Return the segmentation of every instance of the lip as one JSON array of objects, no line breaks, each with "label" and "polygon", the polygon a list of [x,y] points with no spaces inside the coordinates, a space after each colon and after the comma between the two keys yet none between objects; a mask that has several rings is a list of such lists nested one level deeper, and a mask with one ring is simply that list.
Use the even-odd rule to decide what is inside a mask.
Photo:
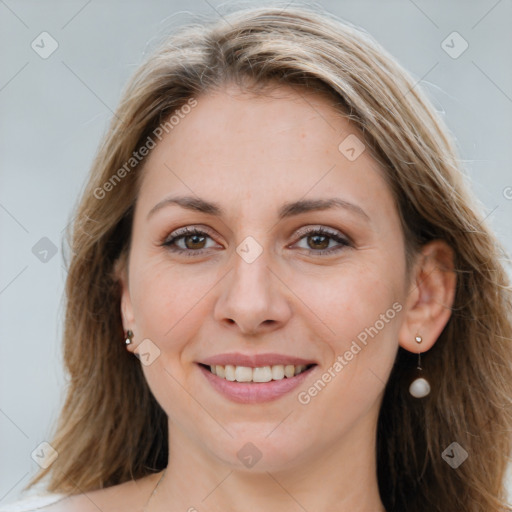
[{"label": "lip", "polygon": [[248,404],[262,403],[276,400],[291,392],[307,379],[316,367],[316,365],[309,368],[296,376],[279,380],[262,383],[242,383],[234,381],[229,381],[215,375],[199,363],[198,367],[212,387],[219,393],[233,402]]},{"label": "lip", "polygon": [[199,362],[208,366],[219,365],[224,366],[229,365],[250,367],[254,368],[258,367],[291,364],[296,365],[307,365],[317,364],[317,362],[313,360],[308,360],[292,356],[288,356],[283,354],[271,353],[255,354],[247,355],[240,353],[227,353],[213,356]]}]

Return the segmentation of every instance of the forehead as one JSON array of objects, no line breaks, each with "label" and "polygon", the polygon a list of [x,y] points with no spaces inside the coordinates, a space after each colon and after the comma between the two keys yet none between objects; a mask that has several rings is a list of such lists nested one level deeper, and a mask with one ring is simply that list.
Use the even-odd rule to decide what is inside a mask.
[{"label": "forehead", "polygon": [[[179,121],[161,139],[145,161],[143,179],[139,197],[142,202],[153,202],[170,192],[176,192],[219,200],[228,195],[239,200],[266,202],[283,201],[285,194],[288,199],[298,199],[310,193],[316,196],[339,192],[350,195],[354,198],[388,203],[380,206],[390,207],[391,197],[380,168],[366,149],[361,134],[333,105],[333,101],[327,96],[283,86],[257,95],[231,87],[196,97],[197,105],[178,117]],[[351,153],[346,153],[347,145],[362,153],[354,160]],[[147,210],[151,205],[143,205]]]}]

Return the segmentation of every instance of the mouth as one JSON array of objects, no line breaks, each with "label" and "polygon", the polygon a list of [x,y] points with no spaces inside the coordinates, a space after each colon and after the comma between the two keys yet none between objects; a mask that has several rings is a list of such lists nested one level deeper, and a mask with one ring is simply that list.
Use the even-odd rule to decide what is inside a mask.
[{"label": "mouth", "polygon": [[233,354],[228,356],[217,356],[197,364],[199,369],[213,390],[223,397],[233,402],[245,404],[253,404],[274,401],[290,393],[308,378],[315,370],[318,364],[307,360],[279,355],[246,356]]},{"label": "mouth", "polygon": [[213,365],[199,364],[212,374],[227,381],[242,383],[265,383],[273,381],[280,381],[284,379],[290,379],[303,373],[309,370],[317,364],[312,363],[307,365],[281,364],[256,367],[229,365]]}]

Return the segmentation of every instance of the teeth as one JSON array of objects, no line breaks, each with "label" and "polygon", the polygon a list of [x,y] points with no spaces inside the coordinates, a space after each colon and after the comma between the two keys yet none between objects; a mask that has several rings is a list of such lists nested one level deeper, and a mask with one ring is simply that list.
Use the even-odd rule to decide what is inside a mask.
[{"label": "teeth", "polygon": [[250,367],[236,366],[235,371],[235,380],[238,382],[249,382],[252,380],[253,376],[253,371]]},{"label": "teeth", "polygon": [[284,366],[282,365],[276,365],[271,367],[272,379],[275,380],[280,380],[284,378]]},{"label": "teeth", "polygon": [[306,368],[306,366],[304,365],[299,365],[295,367],[294,375],[297,375],[303,372]]},{"label": "teeth", "polygon": [[258,367],[253,369],[252,372],[252,381],[255,382],[268,382],[272,380],[272,371],[270,366],[265,366],[267,367]]},{"label": "teeth", "polygon": [[290,378],[294,376],[295,374],[295,366],[293,365],[287,365],[284,367],[284,371],[285,377]]},{"label": "teeth", "polygon": [[259,383],[268,382],[272,380],[280,380],[293,377],[303,372],[308,367],[305,365],[279,365],[259,367],[253,368],[249,367],[229,365],[224,366],[218,365],[210,366],[210,371],[214,374],[229,381],[246,382],[254,382]]},{"label": "teeth", "polygon": [[226,365],[224,369],[225,369],[225,379],[229,381],[235,381],[235,366],[231,365]]}]

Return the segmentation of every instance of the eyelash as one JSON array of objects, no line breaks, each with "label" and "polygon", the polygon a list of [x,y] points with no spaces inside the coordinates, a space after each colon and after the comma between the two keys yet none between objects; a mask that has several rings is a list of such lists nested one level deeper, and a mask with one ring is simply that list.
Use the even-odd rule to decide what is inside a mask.
[{"label": "eyelash", "polygon": [[[196,250],[176,248],[175,242],[180,239],[195,235],[211,237],[206,231],[200,230],[197,228],[186,227],[177,231],[175,235],[165,240],[161,245],[165,247],[169,250],[176,253],[183,254],[189,257],[193,257],[201,255],[209,249],[205,248]],[[318,250],[306,249],[309,255],[320,255],[336,253],[344,248],[353,246],[350,240],[326,229],[321,227],[305,230],[301,230],[301,236],[298,241],[309,236],[316,235],[325,236],[341,244],[340,246],[334,248]]]}]

